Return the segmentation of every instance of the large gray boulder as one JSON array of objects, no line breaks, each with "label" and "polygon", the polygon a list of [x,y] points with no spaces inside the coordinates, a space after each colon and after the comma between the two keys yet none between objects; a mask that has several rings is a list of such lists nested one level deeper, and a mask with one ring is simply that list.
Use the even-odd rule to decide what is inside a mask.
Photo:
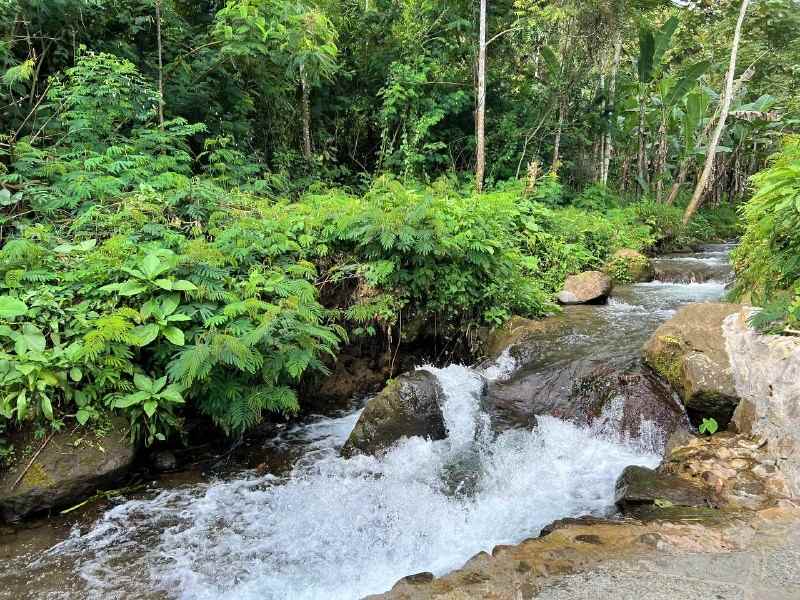
[{"label": "large gray boulder", "polygon": [[447,435],[441,404],[443,400],[443,393],[436,377],[428,371],[418,370],[400,376],[391,382],[376,396],[370,400],[362,413],[342,450],[342,454],[347,457],[359,454],[375,455],[388,448],[404,437],[418,436],[435,440],[444,439]]},{"label": "large gray boulder", "polygon": [[563,291],[558,294],[557,298],[560,303],[565,305],[586,304],[600,304],[605,303],[612,290],[612,281],[610,277],[604,273],[599,271],[590,271],[568,277],[564,285]]},{"label": "large gray boulder", "polygon": [[[110,431],[102,436],[84,431],[73,432],[61,431],[52,436],[16,485],[17,480],[31,460],[23,458],[11,469],[0,476],[0,517],[7,521],[15,521],[32,514],[66,506],[76,503],[119,481],[127,473],[135,458],[135,448],[130,441],[125,420],[119,419],[113,421]],[[34,452],[41,446],[42,441],[32,441]]]},{"label": "large gray boulder", "polygon": [[746,308],[727,317],[723,325],[724,336],[730,358],[733,378],[737,393],[742,399],[733,417],[735,428],[742,433],[756,435],[767,441],[767,452],[773,457],[786,479],[792,495],[800,497],[800,338],[758,334],[747,323],[754,309]]},{"label": "large gray boulder", "polygon": [[739,401],[723,333],[722,325],[725,318],[741,310],[741,305],[721,303],[698,303],[685,306],[671,319],[659,327],[643,348],[645,362],[672,385],[681,397],[692,421],[698,423],[704,418],[715,418],[723,428],[727,426]]}]

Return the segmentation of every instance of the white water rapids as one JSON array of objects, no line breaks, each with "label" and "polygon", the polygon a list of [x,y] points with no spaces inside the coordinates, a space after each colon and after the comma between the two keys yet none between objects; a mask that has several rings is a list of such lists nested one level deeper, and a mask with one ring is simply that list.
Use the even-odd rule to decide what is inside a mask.
[{"label": "white water rapids", "polygon": [[402,576],[423,571],[441,574],[458,567],[477,552],[536,535],[543,526],[561,517],[605,513],[612,507],[615,480],[624,467],[631,464],[654,466],[660,461],[655,449],[616,437],[613,413],[597,428],[580,428],[553,418],[541,417],[536,431],[511,430],[495,437],[486,426],[486,415],[479,410],[480,378],[466,367],[454,366],[430,370],[438,377],[446,395],[444,411],[449,438],[434,442],[416,438],[405,440],[380,459],[361,456],[344,461],[335,450],[345,441],[357,415],[315,423],[307,431],[319,449],[314,460],[303,461],[285,481],[267,476],[163,492],[154,499],[132,501],[107,511],[90,532],[77,532],[49,552],[50,556],[78,554],[80,575],[89,585],[89,597],[105,597],[157,590],[173,598],[210,599],[351,600],[388,589]]}]

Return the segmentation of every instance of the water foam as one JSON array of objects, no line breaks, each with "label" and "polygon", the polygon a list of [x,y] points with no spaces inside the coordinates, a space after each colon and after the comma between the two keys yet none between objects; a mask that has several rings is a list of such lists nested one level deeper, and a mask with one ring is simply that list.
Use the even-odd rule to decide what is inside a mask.
[{"label": "water foam", "polygon": [[400,577],[425,570],[441,574],[460,566],[477,552],[536,535],[543,526],[559,517],[606,513],[613,506],[614,481],[627,464],[656,465],[660,457],[644,444],[618,438],[613,414],[590,429],[542,416],[536,430],[512,430],[493,437],[480,407],[481,377],[465,367],[453,366],[443,369],[428,368],[438,377],[447,396],[443,407],[449,438],[435,442],[416,438],[404,440],[380,458],[360,456],[344,461],[335,451],[354,416],[314,424],[305,432],[320,450],[313,461],[304,461],[285,479],[254,477],[163,492],[153,499],[131,501],[107,511],[89,532],[75,534],[51,550],[46,560],[72,560],[86,584],[88,597],[141,596],[153,590],[174,598],[211,599],[351,599],[386,590]]}]

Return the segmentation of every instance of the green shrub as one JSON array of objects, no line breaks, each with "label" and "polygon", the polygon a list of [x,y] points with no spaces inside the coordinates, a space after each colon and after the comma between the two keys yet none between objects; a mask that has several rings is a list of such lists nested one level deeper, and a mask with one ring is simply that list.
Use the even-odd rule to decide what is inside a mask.
[{"label": "green shrub", "polygon": [[754,323],[763,330],[773,332],[797,329],[800,322],[800,136],[787,139],[781,152],[773,157],[771,166],[753,177],[755,194],[742,210],[745,226],[745,231],[741,244],[734,254],[734,262],[737,278],[733,297],[766,307]]}]

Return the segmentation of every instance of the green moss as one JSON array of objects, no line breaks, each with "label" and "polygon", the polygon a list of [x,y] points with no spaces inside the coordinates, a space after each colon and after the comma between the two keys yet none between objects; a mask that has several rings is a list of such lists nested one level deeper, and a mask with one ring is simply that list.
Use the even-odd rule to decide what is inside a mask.
[{"label": "green moss", "polygon": [[45,469],[38,462],[34,462],[26,473],[21,482],[22,486],[26,488],[37,488],[46,487],[52,485],[54,482]]},{"label": "green moss", "polygon": [[658,336],[659,345],[657,349],[648,353],[647,360],[648,364],[678,390],[682,390],[682,345],[680,339],[672,336]]}]

